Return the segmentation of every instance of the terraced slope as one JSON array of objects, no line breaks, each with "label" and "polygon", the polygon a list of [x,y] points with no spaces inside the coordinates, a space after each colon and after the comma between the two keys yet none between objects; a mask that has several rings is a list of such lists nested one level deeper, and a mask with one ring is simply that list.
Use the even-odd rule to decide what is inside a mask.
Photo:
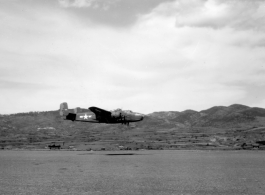
[{"label": "terraced slope", "polygon": [[[218,149],[233,149],[246,148],[250,149],[257,148],[263,148],[265,137],[265,109],[235,104],[227,107],[223,106],[217,106],[201,111],[188,110],[181,112],[175,111],[165,112],[156,112],[146,115],[145,119],[138,123],[132,123],[129,127],[117,124],[113,125],[105,124],[81,123],[62,120],[56,111],[21,113],[9,115],[0,115],[0,146],[3,148],[25,148],[29,147],[38,148],[43,148],[53,142],[64,143],[62,148],[93,149],[110,149],[115,150],[127,148],[128,149]],[[83,108],[82,111],[87,111]]]}]

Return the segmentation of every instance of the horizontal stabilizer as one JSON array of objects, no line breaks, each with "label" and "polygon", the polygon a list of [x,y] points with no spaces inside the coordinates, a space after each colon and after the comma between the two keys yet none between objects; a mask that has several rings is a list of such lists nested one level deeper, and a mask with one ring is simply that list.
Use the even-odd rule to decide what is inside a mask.
[{"label": "horizontal stabilizer", "polygon": [[68,120],[75,121],[76,119],[76,114],[73,113],[69,113],[66,117],[65,119]]},{"label": "horizontal stabilizer", "polygon": [[63,119],[75,121],[76,119],[76,114],[79,110],[81,108],[77,108],[73,111],[76,113],[70,113],[68,109],[68,104],[65,102],[64,102],[60,104],[60,108],[59,112],[61,116],[65,116],[65,118]]}]

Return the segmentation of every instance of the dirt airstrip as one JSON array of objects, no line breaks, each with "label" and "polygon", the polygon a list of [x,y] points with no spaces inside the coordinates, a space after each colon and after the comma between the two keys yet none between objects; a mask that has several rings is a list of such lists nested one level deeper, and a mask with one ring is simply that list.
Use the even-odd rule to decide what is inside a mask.
[{"label": "dirt airstrip", "polygon": [[265,190],[265,151],[183,151],[179,150],[169,151],[165,150],[159,151],[99,151],[97,152],[85,151],[6,151],[2,150],[0,153],[0,194],[10,195],[13,194],[38,194],[42,195],[51,194],[63,195],[78,194],[118,194],[123,195],[128,194],[135,195],[139,194],[188,195],[206,195],[253,194],[258,195],[264,194]]}]

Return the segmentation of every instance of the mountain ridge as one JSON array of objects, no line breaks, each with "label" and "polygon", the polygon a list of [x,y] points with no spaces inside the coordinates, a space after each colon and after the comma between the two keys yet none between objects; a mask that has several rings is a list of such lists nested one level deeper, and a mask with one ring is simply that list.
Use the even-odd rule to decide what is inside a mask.
[{"label": "mountain ridge", "polygon": [[[58,110],[52,111],[21,113],[6,115],[0,115],[0,146],[5,147],[9,145],[20,148],[30,145],[36,146],[37,142],[40,148],[44,148],[44,143],[55,141],[63,141],[69,144],[75,144],[78,149],[92,148],[96,145],[99,147],[105,144],[109,141],[108,147],[117,149],[116,145],[126,145],[126,147],[147,149],[148,148],[182,148],[186,149],[197,148],[219,148],[223,146],[233,148],[241,144],[245,143],[244,148],[249,144],[262,143],[265,139],[264,134],[265,130],[265,108],[251,107],[239,104],[233,104],[229,106],[215,106],[208,109],[199,111],[187,110],[181,112],[177,111],[164,111],[154,112],[146,115],[143,121],[135,123],[131,123],[129,127],[122,125],[83,123],[62,120],[59,114]],[[88,109],[81,109],[82,113]]]}]

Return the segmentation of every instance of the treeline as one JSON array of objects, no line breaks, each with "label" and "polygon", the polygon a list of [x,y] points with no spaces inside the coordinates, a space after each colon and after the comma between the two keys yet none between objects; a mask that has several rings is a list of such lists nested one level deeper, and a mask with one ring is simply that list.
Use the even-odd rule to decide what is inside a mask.
[{"label": "treeline", "polygon": [[15,113],[7,115],[0,115],[3,116],[34,116],[41,115],[45,114],[43,115],[54,114],[58,112],[59,111],[31,111],[29,112]]}]

